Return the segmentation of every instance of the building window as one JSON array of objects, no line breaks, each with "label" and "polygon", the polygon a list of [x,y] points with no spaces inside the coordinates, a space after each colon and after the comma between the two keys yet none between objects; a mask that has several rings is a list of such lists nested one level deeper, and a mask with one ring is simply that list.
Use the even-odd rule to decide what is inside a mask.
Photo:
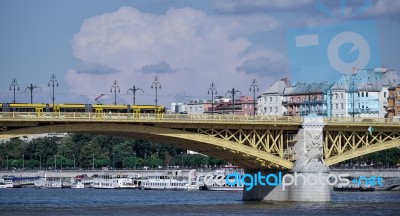
[{"label": "building window", "polygon": [[368,97],[368,92],[366,92],[366,97]]},{"label": "building window", "polygon": [[272,107],[270,107],[270,111],[272,114]]},{"label": "building window", "polygon": [[335,93],[335,99],[338,99],[338,95],[339,94]]},{"label": "building window", "polygon": [[341,109],[344,109],[344,105],[345,104],[341,103]]},{"label": "building window", "polygon": [[335,109],[338,110],[338,104],[336,102],[335,107]]},{"label": "building window", "polygon": [[384,98],[386,98],[386,93],[388,92],[384,92]]},{"label": "building window", "polygon": [[247,109],[247,104],[245,104],[244,108]]},{"label": "building window", "polygon": [[360,97],[360,93],[358,91],[358,97]]},{"label": "building window", "polygon": [[298,101],[296,102],[300,102],[300,97],[298,97]]},{"label": "building window", "polygon": [[275,113],[278,113],[278,107],[275,107]]},{"label": "building window", "polygon": [[252,105],[249,105],[249,108],[252,109]]},{"label": "building window", "polygon": [[344,94],[342,92],[340,95],[341,99],[345,98],[344,97]]},{"label": "building window", "polygon": [[270,97],[270,101],[272,104],[272,97]]},{"label": "building window", "polygon": [[278,97],[275,97],[275,102],[278,102]]},{"label": "building window", "polygon": [[362,91],[361,96],[364,97],[364,92],[363,93]]}]

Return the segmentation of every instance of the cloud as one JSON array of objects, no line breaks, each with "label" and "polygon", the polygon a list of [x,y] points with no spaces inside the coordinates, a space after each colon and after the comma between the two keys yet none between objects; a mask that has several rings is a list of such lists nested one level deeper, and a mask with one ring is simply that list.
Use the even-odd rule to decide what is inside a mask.
[{"label": "cloud", "polygon": [[[171,8],[164,14],[155,14],[145,13],[130,7],[121,7],[116,11],[96,16],[86,19],[72,40],[73,55],[81,61],[99,65],[104,65],[116,71],[112,73],[80,73],[80,70],[72,69],[67,73],[65,80],[71,88],[90,93],[103,93],[108,92],[113,80],[117,80],[121,88],[121,92],[125,92],[130,86],[135,85],[144,89],[145,93],[139,97],[140,103],[154,104],[154,91],[150,87],[156,73],[162,84],[162,89],[157,93],[159,102],[167,104],[173,101],[176,94],[183,91],[187,92],[188,97],[194,95],[199,96],[206,95],[209,84],[214,81],[222,91],[242,85],[247,87],[247,83],[243,83],[247,78],[250,82],[252,78],[248,78],[246,73],[237,72],[235,68],[241,65],[246,60],[261,57],[270,57],[276,53],[264,48],[248,52],[254,45],[248,38],[255,33],[266,32],[279,28],[281,24],[278,20],[266,14],[246,15],[208,15],[201,11],[191,8]],[[130,95],[120,95],[128,101],[131,101]]]},{"label": "cloud", "polygon": [[144,73],[156,73],[156,74],[171,73],[175,72],[179,69],[175,69],[171,68],[169,64],[164,61],[162,61],[157,64],[146,65],[141,68],[143,69],[139,70]]},{"label": "cloud", "polygon": [[236,68],[237,71],[246,73],[247,74],[254,74],[262,76],[275,76],[279,75],[280,76],[283,74],[288,74],[288,64],[283,62],[284,61],[274,61],[269,58],[265,57],[258,57],[258,58],[246,60],[243,64],[237,67]]},{"label": "cloud", "polygon": [[119,71],[114,68],[108,67],[107,65],[97,64],[92,64],[83,62],[76,70],[77,73],[96,74],[110,74]]},{"label": "cloud", "polygon": [[221,0],[219,1],[215,1],[214,5],[214,9],[218,12],[223,13],[230,13],[241,14],[256,13],[274,11],[292,10],[309,5],[314,1],[312,0],[294,0],[296,1],[290,0]]}]

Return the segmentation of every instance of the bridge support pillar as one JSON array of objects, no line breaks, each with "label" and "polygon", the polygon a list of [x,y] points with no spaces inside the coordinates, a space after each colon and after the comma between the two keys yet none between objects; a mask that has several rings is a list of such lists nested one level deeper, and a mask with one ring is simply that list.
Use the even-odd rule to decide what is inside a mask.
[{"label": "bridge support pillar", "polygon": [[[321,202],[330,201],[330,187],[327,183],[328,181],[329,169],[323,160],[323,119],[315,116],[306,117],[302,125],[304,127],[297,133],[297,143],[293,146],[296,160],[293,169],[289,171],[277,170],[247,170],[247,173],[254,175],[257,174],[266,177],[264,186],[259,184],[255,186],[250,190],[246,190],[246,185],[243,194],[243,200],[288,201],[302,201]],[[276,175],[280,180],[276,186],[271,179]]]}]

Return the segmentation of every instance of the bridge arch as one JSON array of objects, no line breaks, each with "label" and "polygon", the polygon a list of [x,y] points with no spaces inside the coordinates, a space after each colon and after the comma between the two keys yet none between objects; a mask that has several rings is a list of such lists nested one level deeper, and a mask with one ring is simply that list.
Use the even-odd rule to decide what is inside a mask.
[{"label": "bridge arch", "polygon": [[227,140],[193,132],[182,130],[163,127],[148,126],[140,124],[108,123],[75,123],[71,124],[59,124],[31,127],[10,130],[4,131],[0,133],[0,139],[4,139],[23,136],[23,135],[38,134],[53,132],[87,133],[101,134],[141,139],[166,144],[188,149],[221,159],[235,164],[245,168],[258,168],[262,167],[267,168],[292,168],[292,162],[266,152],[244,145]]}]

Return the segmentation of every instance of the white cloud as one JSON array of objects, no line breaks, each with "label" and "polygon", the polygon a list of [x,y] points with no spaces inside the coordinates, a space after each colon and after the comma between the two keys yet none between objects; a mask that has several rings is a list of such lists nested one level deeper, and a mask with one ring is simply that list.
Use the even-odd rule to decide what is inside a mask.
[{"label": "white cloud", "polygon": [[222,0],[218,1],[215,1],[214,7],[216,11],[224,13],[247,13],[262,12],[274,10],[291,10],[296,8],[305,6],[311,4],[314,0],[294,0],[296,1],[290,0]]},{"label": "white cloud", "polygon": [[[144,101],[137,103],[154,103],[153,90],[149,89],[155,73],[143,73],[143,68],[150,66],[168,66],[160,69],[172,69],[175,73],[158,73],[163,88],[159,93],[159,102],[167,104],[175,99],[172,97],[183,90],[192,95],[206,95],[209,83],[214,81],[222,92],[233,87],[238,88],[242,85],[247,88],[253,77],[247,77],[245,73],[236,72],[236,67],[242,65],[246,60],[264,57],[277,60],[273,55],[283,57],[270,50],[262,49],[250,53],[246,52],[253,45],[246,37],[257,32],[273,30],[280,26],[279,21],[267,15],[227,16],[211,16],[193,8],[170,9],[163,15],[148,14],[129,7],[123,7],[116,11],[86,19],[80,30],[74,37],[72,41],[74,57],[91,64],[106,65],[117,70],[118,72],[107,74],[82,74],[73,69],[66,74],[66,82],[74,89],[79,89],[83,92],[93,92],[108,91],[114,79],[119,81],[122,93],[134,84],[145,90],[145,94],[141,96]],[[130,96],[126,95],[124,97],[129,101]],[[163,61],[166,65],[160,65]]]}]

